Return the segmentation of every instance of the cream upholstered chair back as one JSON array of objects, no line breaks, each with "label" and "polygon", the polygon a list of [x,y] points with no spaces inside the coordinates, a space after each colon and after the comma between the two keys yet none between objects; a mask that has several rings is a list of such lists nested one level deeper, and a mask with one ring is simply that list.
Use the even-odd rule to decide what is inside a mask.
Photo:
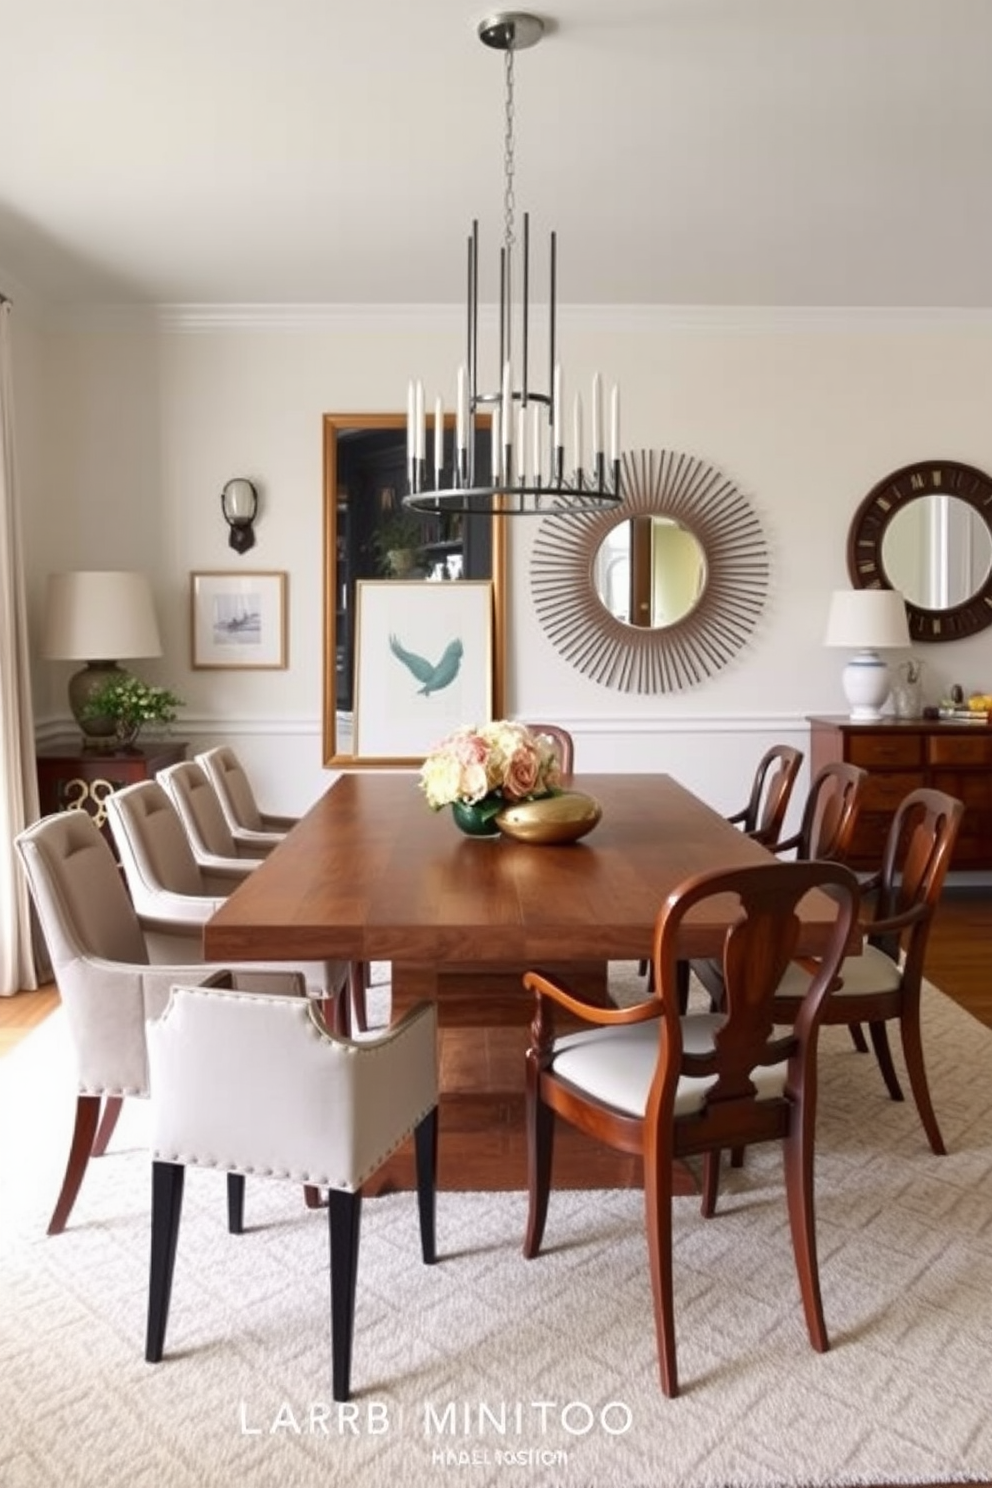
[{"label": "cream upholstered chair back", "polygon": [[[362,1186],[408,1135],[415,1132],[423,1260],[435,1260],[434,1215],[438,1090],[436,1014],[432,1004],[420,1005],[384,1034],[361,1043],[335,1037],[324,1029],[314,1007],[297,998],[247,997],[213,987],[175,987],[166,1015],[148,1030],[153,1092],[153,1175],[152,1242],[146,1359],[157,1363],[163,1355],[186,1166],[212,1167],[233,1174],[279,1177],[328,1189],[334,1399],[348,1400]],[[233,1230],[241,1229],[241,1198],[235,1198]]]},{"label": "cream upholstered chair back", "polygon": [[213,784],[201,765],[194,761],[181,761],[160,771],[156,778],[170,799],[183,827],[195,860],[204,869],[247,871],[261,860],[261,854],[253,858],[234,840]]},{"label": "cream upholstered chair back", "polygon": [[[196,861],[179,817],[164,788],[155,780],[145,780],[123,788],[109,796],[106,802],[107,816],[134,905],[139,915],[161,906],[151,902],[165,892],[171,895],[201,896],[207,893],[207,879]],[[216,897],[225,897],[226,889]]]},{"label": "cream upholstered chair back", "polygon": [[[169,966],[150,966],[144,937],[108,843],[87,812],[78,810],[45,817],[17,835],[14,846],[23,868],[53,969],[71,1038],[77,1077],[76,1126],[64,1182],[48,1231],[55,1234],[65,1228],[90,1155],[102,1153],[112,1133],[123,1098],[148,1094],[147,1021],[161,1015],[176,980],[198,981],[225,968],[203,964],[198,939],[191,942],[195,951],[185,961]],[[302,979],[284,971],[238,972],[239,983],[278,992],[302,987]]]},{"label": "cream upholstered chair back", "polygon": [[[132,899],[153,962],[177,959],[174,947],[191,934],[202,937],[202,928],[244,876],[248,864],[234,864],[229,872],[205,868],[197,864],[178,813],[158,780],[145,780],[113,793],[106,800],[107,814]],[[293,964],[304,975],[310,994],[321,999],[335,997],[349,978],[349,963],[335,960]],[[334,1014],[346,1019],[346,1002]]]},{"label": "cream upholstered chair back", "polygon": [[264,850],[284,835],[297,823],[295,817],[263,812],[259,807],[247,774],[235,752],[228,746],[220,746],[196,755],[196,760],[212,783],[229,829],[233,837],[251,850]]}]

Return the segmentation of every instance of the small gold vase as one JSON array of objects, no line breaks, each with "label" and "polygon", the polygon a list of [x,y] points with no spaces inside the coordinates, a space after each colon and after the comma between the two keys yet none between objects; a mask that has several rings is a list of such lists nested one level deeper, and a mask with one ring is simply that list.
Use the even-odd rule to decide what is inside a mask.
[{"label": "small gold vase", "polygon": [[536,845],[557,845],[575,842],[592,831],[602,817],[602,808],[595,799],[580,792],[565,791],[555,795],[517,803],[504,808],[495,818],[496,824],[504,835],[519,841]]}]

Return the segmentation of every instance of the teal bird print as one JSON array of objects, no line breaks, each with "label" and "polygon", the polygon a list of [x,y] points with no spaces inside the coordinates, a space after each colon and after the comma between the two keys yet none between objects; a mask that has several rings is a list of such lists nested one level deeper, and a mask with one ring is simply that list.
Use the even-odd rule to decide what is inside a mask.
[{"label": "teal bird print", "polygon": [[389,636],[390,649],[398,659],[422,685],[417,693],[427,696],[444,688],[451,684],[459,672],[464,649],[461,639],[452,640],[446,647],[440,660],[435,664],[425,658],[405,649],[395,634]]}]

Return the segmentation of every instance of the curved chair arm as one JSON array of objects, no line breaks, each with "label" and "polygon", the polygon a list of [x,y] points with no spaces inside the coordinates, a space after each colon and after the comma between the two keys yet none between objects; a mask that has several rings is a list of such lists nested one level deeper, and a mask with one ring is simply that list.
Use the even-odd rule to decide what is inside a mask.
[{"label": "curved chair arm", "polygon": [[748,808],[745,808],[725,818],[728,823],[736,825],[744,823],[748,818],[749,813]]},{"label": "curved chair arm", "polygon": [[175,986],[164,1016],[147,1027],[154,1105],[152,1148],[156,1159],[280,1177],[339,1190],[357,1191],[434,1107],[438,1097],[436,1013],[433,1004],[420,1005],[379,1038],[355,1042],[326,1033],[310,1004],[298,998],[268,997],[199,986]]},{"label": "curved chair arm", "polygon": [[238,852],[246,857],[265,857],[284,840],[287,831],[256,831],[249,828],[230,828]]},{"label": "curved chair arm", "polygon": [[208,893],[228,894],[257,868],[263,860],[259,857],[243,857],[233,858],[212,854],[201,854],[197,860],[202,873],[203,885]]},{"label": "curved chair arm", "polygon": [[204,925],[226,902],[227,892],[213,897],[189,895],[163,890],[156,892],[153,908],[143,906],[138,915],[143,930],[159,929],[180,933],[192,926],[197,927]]},{"label": "curved chair arm", "polygon": [[80,1094],[97,1095],[145,1096],[149,1092],[145,1024],[163,1013],[176,979],[193,984],[224,972],[252,993],[299,994],[303,979],[298,972],[280,969],[229,968],[214,964],[195,963],[157,967],[86,957],[61,969],[58,983],[75,1054],[78,1089]]},{"label": "curved chair arm", "polygon": [[259,812],[265,833],[284,835],[298,824],[299,818],[295,817],[264,812]]},{"label": "curved chair arm", "polygon": [[661,1015],[661,1002],[656,998],[650,998],[626,1008],[606,1007],[590,1003],[576,995],[564,984],[540,972],[531,971],[524,974],[523,980],[525,988],[534,992],[539,1000],[546,997],[558,1005],[589,1023],[599,1025],[628,1025],[656,1019]]}]

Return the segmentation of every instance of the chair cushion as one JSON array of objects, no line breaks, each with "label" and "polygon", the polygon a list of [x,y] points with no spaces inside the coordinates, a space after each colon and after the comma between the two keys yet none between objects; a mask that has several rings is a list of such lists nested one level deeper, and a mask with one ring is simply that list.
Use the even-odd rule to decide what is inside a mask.
[{"label": "chair cushion", "polygon": [[[843,984],[830,993],[830,1001],[899,990],[902,975],[900,966],[877,947],[866,945],[861,956],[847,958],[841,963],[840,974]],[[810,984],[811,976],[801,965],[792,962],[776,992],[778,998],[802,998]]]},{"label": "chair cushion", "polygon": [[[635,1117],[643,1117],[658,1058],[659,1023],[651,1022],[622,1027],[602,1028],[563,1036],[554,1042],[552,1064],[556,1075],[606,1105]],[[684,1050],[689,1053],[704,1054],[712,1051],[715,1032],[725,1020],[720,1014],[691,1014],[681,1020]],[[674,1107],[675,1117],[688,1115],[700,1110],[717,1077],[683,1077],[679,1080]],[[779,1098],[784,1088],[786,1066],[783,1062],[751,1071],[759,1099]]]}]

